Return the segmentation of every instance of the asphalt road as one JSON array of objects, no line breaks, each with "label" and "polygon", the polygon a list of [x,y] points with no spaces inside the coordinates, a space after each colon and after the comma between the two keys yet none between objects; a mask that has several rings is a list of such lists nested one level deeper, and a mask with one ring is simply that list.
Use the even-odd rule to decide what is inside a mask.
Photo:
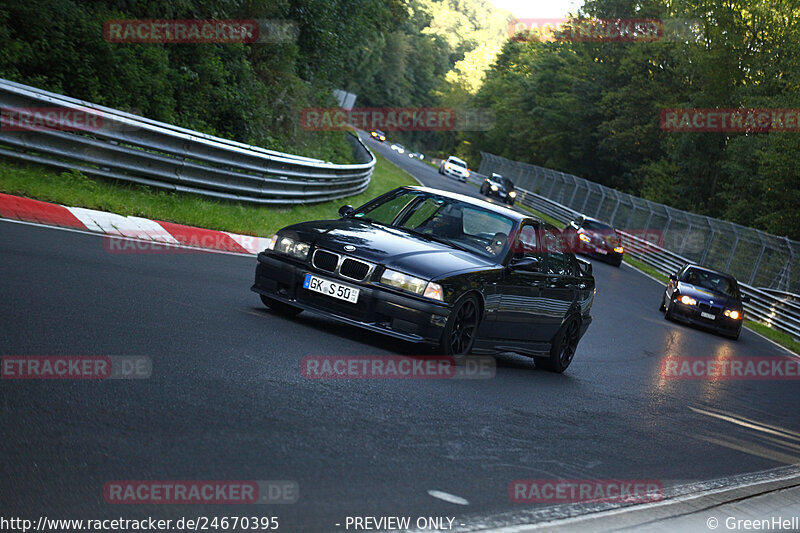
[{"label": "asphalt road", "polygon": [[[800,388],[793,381],[679,381],[660,378],[660,361],[671,356],[734,358],[742,356],[780,356],[786,352],[747,330],[738,342],[665,321],[658,308],[662,285],[630,269],[594,263],[597,290],[592,323],[566,375],[538,371],[530,360],[513,354],[498,355],[496,378],[485,380],[308,380],[300,375],[300,360],[307,355],[415,355],[419,348],[306,313],[294,319],[284,319],[264,309],[250,289],[256,258],[209,253],[151,254],[109,254],[98,236],[0,221],[0,355],[137,355],[152,358],[152,377],[144,380],[0,380],[0,512],[2,516],[68,518],[227,516],[279,516],[282,531],[344,531],[346,516],[454,516],[462,531],[527,518],[563,516],[585,508],[515,503],[509,500],[508,484],[515,479],[654,479],[672,487],[800,463]],[[104,502],[103,485],[112,480],[238,480],[296,480],[301,499],[294,505],[117,505]],[[429,185],[474,194],[476,188],[443,178],[432,167],[369,143]],[[432,497],[431,489],[465,498],[465,506]]]}]

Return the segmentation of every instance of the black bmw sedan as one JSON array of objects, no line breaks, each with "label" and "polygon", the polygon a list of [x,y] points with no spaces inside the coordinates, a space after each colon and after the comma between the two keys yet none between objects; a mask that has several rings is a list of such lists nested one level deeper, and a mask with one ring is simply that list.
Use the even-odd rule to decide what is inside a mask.
[{"label": "black bmw sedan", "polygon": [[595,287],[590,264],[568,253],[559,231],[538,219],[470,197],[422,187],[401,187],[385,194],[356,209],[344,205],[338,219],[300,223],[281,229],[272,239],[268,249],[259,254],[253,290],[259,294],[264,304],[276,313],[293,316],[306,309],[340,321],[408,341],[434,344],[445,356],[512,351],[534,357],[538,365],[560,373],[570,365],[579,341],[590,324]]},{"label": "black bmw sedan", "polygon": [[695,265],[688,265],[675,275],[670,276],[669,282],[663,295],[660,308],[667,320],[676,320],[705,327],[736,340],[739,336],[744,316],[743,303],[748,302],[750,297],[741,294],[736,280],[728,274],[708,269]]},{"label": "black bmw sedan", "polygon": [[517,194],[512,181],[496,173],[492,173],[491,177],[486,178],[480,188],[481,194],[485,196],[494,196],[500,199],[510,205],[514,204]]}]

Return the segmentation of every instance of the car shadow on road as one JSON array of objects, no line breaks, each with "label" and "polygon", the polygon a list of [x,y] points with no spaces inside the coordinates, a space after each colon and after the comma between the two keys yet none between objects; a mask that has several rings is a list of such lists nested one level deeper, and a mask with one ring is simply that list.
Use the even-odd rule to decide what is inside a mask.
[{"label": "car shadow on road", "polygon": [[[253,313],[288,321],[313,330],[320,333],[328,334],[379,350],[390,352],[385,355],[399,355],[412,358],[426,358],[441,355],[436,348],[430,345],[412,343],[343,323],[309,312],[305,312],[294,318],[286,318],[268,309],[261,307],[251,307]],[[497,370],[534,372],[538,374],[560,377],[568,377],[564,375],[558,375],[536,366],[532,358],[511,352],[504,352],[486,355],[494,359]]]}]

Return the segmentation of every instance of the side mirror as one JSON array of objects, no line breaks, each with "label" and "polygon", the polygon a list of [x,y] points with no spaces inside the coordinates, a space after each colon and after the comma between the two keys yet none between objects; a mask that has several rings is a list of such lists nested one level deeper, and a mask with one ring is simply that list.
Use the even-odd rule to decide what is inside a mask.
[{"label": "side mirror", "polygon": [[341,217],[345,217],[351,214],[354,210],[354,208],[350,205],[345,205],[341,207],[340,207],[338,211],[339,216]]},{"label": "side mirror", "polygon": [[742,303],[747,303],[751,301],[751,298],[747,295],[743,295],[741,299]]},{"label": "side mirror", "polygon": [[540,263],[539,259],[530,256],[526,256],[521,258],[517,260],[512,260],[510,267],[516,270],[521,270],[533,272],[538,272],[540,269]]},{"label": "side mirror", "polygon": [[672,274],[670,274],[669,277],[669,281],[674,282],[672,283],[677,282],[677,280],[676,275]]}]

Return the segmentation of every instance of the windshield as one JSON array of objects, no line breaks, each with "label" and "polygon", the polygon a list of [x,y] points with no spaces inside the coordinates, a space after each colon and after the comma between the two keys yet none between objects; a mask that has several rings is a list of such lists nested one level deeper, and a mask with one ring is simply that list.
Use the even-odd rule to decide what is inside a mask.
[{"label": "windshield", "polygon": [[355,218],[362,218],[374,223],[406,229],[415,234],[469,251],[494,260],[503,257],[507,247],[508,239],[515,222],[507,217],[462,201],[438,195],[416,191],[399,191],[398,193],[376,200],[355,211],[351,216]]},{"label": "windshield", "polygon": [[464,168],[466,168],[466,163],[465,163],[462,161],[455,159],[449,159],[448,162],[449,163],[453,165],[458,166]]},{"label": "windshield", "polygon": [[587,220],[583,223],[582,227],[586,229],[606,233],[614,233],[614,229],[610,226],[600,222]]},{"label": "windshield", "polygon": [[738,289],[736,282],[732,278],[715,273],[697,269],[688,269],[682,277],[681,281],[698,287],[722,294],[737,298],[739,297]]}]

